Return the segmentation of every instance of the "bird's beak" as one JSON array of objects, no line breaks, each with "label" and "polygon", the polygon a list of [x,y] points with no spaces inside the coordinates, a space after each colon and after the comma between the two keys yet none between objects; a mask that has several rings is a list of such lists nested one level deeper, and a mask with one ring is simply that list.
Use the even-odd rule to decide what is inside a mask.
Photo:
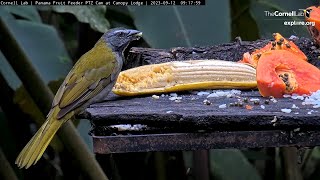
[{"label": "bird's beak", "polygon": [[135,40],[137,40],[141,38],[142,36],[142,32],[135,30],[130,30],[129,34],[127,35],[130,37],[134,39]]}]

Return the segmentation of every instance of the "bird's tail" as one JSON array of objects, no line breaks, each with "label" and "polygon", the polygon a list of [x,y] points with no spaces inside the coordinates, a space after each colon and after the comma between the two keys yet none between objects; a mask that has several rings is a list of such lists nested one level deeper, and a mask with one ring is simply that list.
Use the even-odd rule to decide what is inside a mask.
[{"label": "bird's tail", "polygon": [[47,147],[61,125],[69,119],[67,119],[63,118],[58,120],[55,118],[59,110],[57,107],[50,112],[47,119],[44,123],[28,143],[23,149],[18,156],[15,162],[18,166],[18,167],[23,168],[23,167],[28,168],[33,164],[38,163],[36,162],[40,159],[44,152]]}]

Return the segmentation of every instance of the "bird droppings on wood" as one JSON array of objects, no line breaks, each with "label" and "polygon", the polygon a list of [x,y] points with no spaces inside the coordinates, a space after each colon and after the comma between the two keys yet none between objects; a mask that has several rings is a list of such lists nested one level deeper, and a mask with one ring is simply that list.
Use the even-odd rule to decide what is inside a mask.
[{"label": "bird droppings on wood", "polygon": [[273,97],[269,99],[271,100],[270,101],[274,103],[275,103],[279,102]]},{"label": "bird droppings on wood", "polygon": [[206,105],[211,105],[212,103],[208,100],[206,99],[202,102]]},{"label": "bird droppings on wood", "polygon": [[277,121],[277,117],[275,115],[272,121],[271,119],[271,123],[276,123]]},{"label": "bird droppings on wood", "polygon": [[161,97],[157,95],[152,95],[152,98],[155,99],[159,99]]},{"label": "bird droppings on wood", "polygon": [[228,106],[226,104],[223,104],[219,105],[219,108],[226,108]]},{"label": "bird droppings on wood", "polygon": [[291,113],[292,110],[288,108],[284,108],[280,110],[283,112],[286,113]]}]

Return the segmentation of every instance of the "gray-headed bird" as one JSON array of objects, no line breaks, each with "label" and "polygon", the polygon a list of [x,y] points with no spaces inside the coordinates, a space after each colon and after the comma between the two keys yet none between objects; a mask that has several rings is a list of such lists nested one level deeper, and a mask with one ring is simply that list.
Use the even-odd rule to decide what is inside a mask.
[{"label": "gray-headed bird", "polygon": [[67,121],[90,105],[91,104],[102,101],[112,89],[122,68],[124,61],[123,52],[131,41],[139,39],[142,35],[141,31],[120,28],[116,28],[108,31],[100,38],[93,48],[83,55],[80,58],[70,71],[61,85],[54,98],[50,112],[48,113],[46,121],[44,123],[20,153],[15,162],[20,168],[28,168],[39,160],[47,147],[59,128]]}]

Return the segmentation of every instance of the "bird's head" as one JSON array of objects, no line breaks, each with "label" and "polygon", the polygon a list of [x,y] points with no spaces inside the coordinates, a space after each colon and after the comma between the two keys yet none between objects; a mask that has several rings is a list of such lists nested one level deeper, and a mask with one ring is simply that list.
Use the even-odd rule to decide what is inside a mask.
[{"label": "bird's head", "polygon": [[311,7],[310,7],[306,9],[303,10],[305,18],[307,19],[310,18],[311,11],[315,8],[317,7],[313,6]]},{"label": "bird's head", "polygon": [[102,36],[105,41],[109,44],[114,51],[123,53],[122,52],[124,51],[131,41],[138,40],[142,36],[142,32],[136,30],[120,28],[115,28],[108,31]]}]

